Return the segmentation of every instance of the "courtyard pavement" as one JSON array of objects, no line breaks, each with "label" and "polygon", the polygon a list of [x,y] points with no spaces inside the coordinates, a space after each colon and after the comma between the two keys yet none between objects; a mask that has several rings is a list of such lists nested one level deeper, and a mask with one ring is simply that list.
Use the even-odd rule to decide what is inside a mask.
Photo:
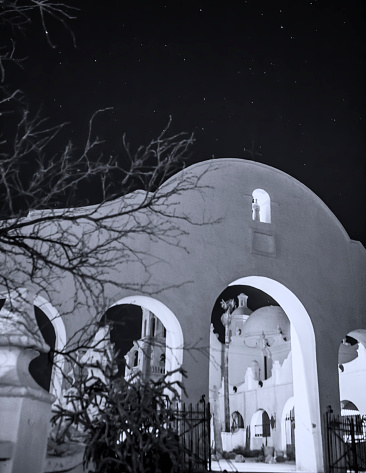
[{"label": "courtyard pavement", "polygon": [[268,464],[260,462],[254,462],[246,460],[246,462],[242,463],[236,462],[232,460],[226,460],[222,459],[219,461],[211,461],[211,470],[217,472],[224,472],[225,470],[229,473],[230,472],[245,472],[249,473],[262,472],[272,472],[276,473],[296,471],[296,467],[295,462],[289,462],[272,464]]}]

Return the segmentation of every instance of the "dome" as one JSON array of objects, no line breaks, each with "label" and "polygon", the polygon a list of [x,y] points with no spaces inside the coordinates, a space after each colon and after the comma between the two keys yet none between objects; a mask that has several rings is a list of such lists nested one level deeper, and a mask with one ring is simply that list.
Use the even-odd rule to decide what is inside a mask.
[{"label": "dome", "polygon": [[244,315],[247,316],[251,315],[252,314],[252,310],[247,307],[243,306],[239,306],[233,311],[232,316],[232,317],[236,318]]},{"label": "dome", "polygon": [[288,340],[290,339],[290,322],[282,308],[278,306],[265,306],[253,312],[245,323],[243,329],[243,336],[249,346],[255,346],[263,331],[266,338],[270,339],[276,336],[280,333]]}]

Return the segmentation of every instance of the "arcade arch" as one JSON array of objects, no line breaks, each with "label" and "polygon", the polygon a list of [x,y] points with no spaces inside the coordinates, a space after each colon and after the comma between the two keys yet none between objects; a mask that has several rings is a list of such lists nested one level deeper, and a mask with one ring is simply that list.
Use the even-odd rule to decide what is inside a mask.
[{"label": "arcade arch", "polygon": [[[171,371],[175,372],[171,377],[171,381],[182,381],[182,374],[176,371],[183,365],[183,350],[184,342],[183,333],[179,322],[176,316],[168,307],[158,300],[148,296],[136,295],[134,296],[128,296],[115,302],[111,307],[126,304],[138,306],[147,309],[159,319],[165,328],[166,342],[166,352],[164,360],[167,372]],[[144,326],[144,331],[146,330]]]},{"label": "arcade arch", "polygon": [[366,391],[366,329],[358,329],[350,332],[343,338],[340,344],[338,354],[339,391],[340,393],[341,415],[366,415],[366,400],[364,394]]},{"label": "arcade arch", "polygon": [[293,384],[296,413],[296,436],[295,440],[296,452],[296,465],[297,471],[324,471],[323,458],[318,383],[318,379],[316,359],[315,335],[310,317],[305,308],[295,294],[282,284],[270,278],[259,276],[247,276],[234,281],[228,286],[237,285],[251,286],[266,293],[278,302],[291,322],[291,345],[292,354],[293,374]]}]

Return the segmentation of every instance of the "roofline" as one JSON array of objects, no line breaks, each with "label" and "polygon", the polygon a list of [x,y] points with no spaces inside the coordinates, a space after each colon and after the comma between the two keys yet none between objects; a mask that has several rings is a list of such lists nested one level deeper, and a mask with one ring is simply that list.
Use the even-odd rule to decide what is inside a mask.
[{"label": "roofline", "polygon": [[289,174],[272,166],[243,158],[237,158],[230,157],[226,158],[216,158],[198,162],[180,171],[171,177],[160,186],[160,188],[172,182],[182,174],[186,172],[202,166],[206,167],[213,163],[218,164],[224,164],[232,162],[249,165],[270,170],[284,178],[289,179],[313,197],[323,208],[326,213],[331,217],[342,233],[350,243],[357,244],[364,250],[366,249],[360,241],[351,239],[345,228],[329,207],[325,203],[316,193],[300,181]]}]

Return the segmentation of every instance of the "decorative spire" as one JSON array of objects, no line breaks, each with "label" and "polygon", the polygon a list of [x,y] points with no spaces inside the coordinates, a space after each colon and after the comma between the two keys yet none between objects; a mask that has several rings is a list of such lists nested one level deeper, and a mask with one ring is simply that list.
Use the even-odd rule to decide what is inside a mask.
[{"label": "decorative spire", "polygon": [[238,307],[248,307],[247,304],[248,296],[246,294],[242,293],[238,295]]}]

